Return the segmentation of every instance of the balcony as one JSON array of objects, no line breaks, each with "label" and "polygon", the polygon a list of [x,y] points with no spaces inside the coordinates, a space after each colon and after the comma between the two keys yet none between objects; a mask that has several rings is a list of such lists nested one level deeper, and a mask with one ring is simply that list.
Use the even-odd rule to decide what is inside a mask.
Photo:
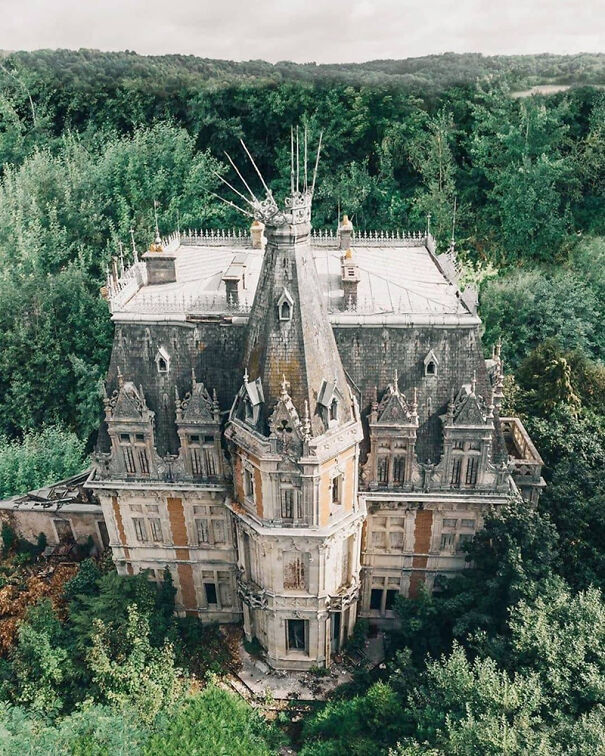
[{"label": "balcony", "polygon": [[543,465],[543,461],[519,418],[509,417],[500,418],[501,427],[507,449],[512,476],[524,499],[536,504],[541,491],[545,484],[541,474]]}]

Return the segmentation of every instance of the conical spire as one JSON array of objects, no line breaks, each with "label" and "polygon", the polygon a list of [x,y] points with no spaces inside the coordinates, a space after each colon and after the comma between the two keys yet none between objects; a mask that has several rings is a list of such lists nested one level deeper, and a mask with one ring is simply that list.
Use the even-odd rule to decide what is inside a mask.
[{"label": "conical spire", "polygon": [[321,295],[321,290],[309,242],[311,193],[294,192],[293,196],[286,198],[285,209],[275,214],[266,227],[267,244],[258,286],[249,320],[244,362],[249,372],[249,381],[261,379],[264,403],[261,413],[261,432],[266,432],[266,423],[287,382],[289,396],[301,417],[308,402],[312,435],[317,436],[328,428],[351,419],[349,391],[332,330]]}]

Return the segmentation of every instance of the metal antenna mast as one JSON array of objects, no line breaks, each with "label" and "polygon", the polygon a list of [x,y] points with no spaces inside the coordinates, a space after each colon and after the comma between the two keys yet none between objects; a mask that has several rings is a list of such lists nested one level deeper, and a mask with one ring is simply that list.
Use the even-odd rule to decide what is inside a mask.
[{"label": "metal antenna mast", "polygon": [[254,201],[256,202],[258,201],[251,189],[229,154],[225,150],[224,153],[232,166]]},{"label": "metal antenna mast", "polygon": [[305,124],[304,133],[304,190],[306,194],[308,190],[307,160],[307,127]]},{"label": "metal antenna mast", "polygon": [[239,139],[255,170],[260,179],[267,194],[271,195],[271,191],[266,184],[263,177],[254,160],[243,140],[244,139]]},{"label": "metal antenna mast", "polygon": [[314,193],[315,186],[320,156],[321,147],[322,143],[323,131],[320,132],[319,140],[314,169],[312,185],[311,191],[311,195],[315,194]]},{"label": "metal antenna mast", "polygon": [[291,156],[290,154],[291,160],[290,179],[291,187],[291,195],[294,196],[294,135],[293,128],[291,125]]},{"label": "metal antenna mast", "polygon": [[299,141],[299,128],[297,124],[296,131],[296,192],[299,193],[299,173],[300,164]]}]

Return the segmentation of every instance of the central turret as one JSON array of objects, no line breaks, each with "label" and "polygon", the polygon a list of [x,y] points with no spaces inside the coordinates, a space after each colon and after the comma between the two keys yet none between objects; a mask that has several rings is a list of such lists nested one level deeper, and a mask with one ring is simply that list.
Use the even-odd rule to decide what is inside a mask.
[{"label": "central turret", "polygon": [[277,210],[266,222],[265,231],[267,243],[258,285],[249,320],[244,362],[249,382],[260,380],[264,400],[260,411],[255,418],[255,429],[266,436],[269,432],[269,420],[281,395],[284,379],[289,386],[288,393],[300,417],[309,416],[311,437],[320,435],[330,428],[351,421],[351,401],[344,372],[324,303],[309,241],[311,226],[310,220],[311,196],[298,193],[286,199],[284,212]]}]

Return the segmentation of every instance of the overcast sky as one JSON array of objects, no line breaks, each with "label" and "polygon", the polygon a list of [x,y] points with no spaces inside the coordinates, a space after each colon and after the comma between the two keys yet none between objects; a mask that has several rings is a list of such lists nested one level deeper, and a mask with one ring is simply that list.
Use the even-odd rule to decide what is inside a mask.
[{"label": "overcast sky", "polygon": [[1,0],[0,50],[85,47],[106,50],[134,50],[142,54],[186,53],[206,57],[242,60],[252,59],[330,62],[355,62],[379,58],[403,58],[447,51],[495,54],[605,52],[605,0]]}]

